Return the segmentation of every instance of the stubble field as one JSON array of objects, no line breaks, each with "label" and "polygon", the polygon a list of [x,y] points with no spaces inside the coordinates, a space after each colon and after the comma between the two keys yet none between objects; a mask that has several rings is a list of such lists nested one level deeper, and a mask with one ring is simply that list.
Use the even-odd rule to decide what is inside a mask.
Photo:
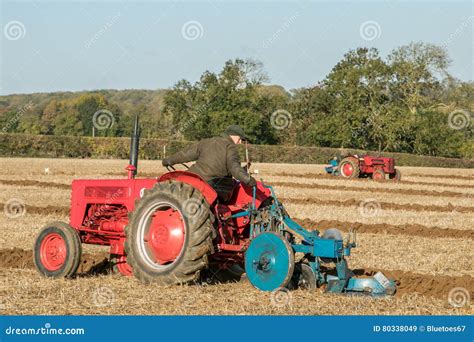
[{"label": "stubble field", "polygon": [[[84,257],[77,277],[69,280],[53,280],[40,277],[33,267],[32,246],[37,233],[48,222],[61,220],[67,222],[70,202],[70,184],[73,179],[90,178],[124,178],[127,161],[115,160],[43,159],[9,159],[0,159],[0,202],[6,210],[0,217],[0,313],[5,314],[236,314],[297,314],[312,315],[327,314],[473,314],[472,299],[474,292],[473,246],[474,234],[474,170],[402,167],[402,183],[379,183],[368,180],[345,180],[324,175],[323,165],[254,164],[264,182],[275,185],[277,193],[292,217],[308,228],[326,229],[334,226],[346,233],[351,227],[357,230],[358,246],[349,260],[349,266],[362,276],[380,270],[398,282],[398,293],[393,297],[375,299],[370,297],[330,295],[318,290],[311,292],[300,290],[292,291],[282,300],[269,293],[257,291],[247,282],[165,287],[140,284],[136,279],[108,273],[107,247],[84,245]],[[160,161],[140,161],[139,177],[156,177],[164,172]],[[14,201],[25,203],[25,213],[16,218],[8,213],[8,204]]]}]

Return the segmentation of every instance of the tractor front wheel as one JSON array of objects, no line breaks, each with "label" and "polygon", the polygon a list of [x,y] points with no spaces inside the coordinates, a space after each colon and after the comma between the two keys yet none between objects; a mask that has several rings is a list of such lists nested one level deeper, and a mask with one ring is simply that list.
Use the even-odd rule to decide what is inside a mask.
[{"label": "tractor front wheel", "polygon": [[360,173],[360,170],[359,165],[357,159],[353,158],[346,158],[341,161],[341,162],[338,169],[339,170],[339,174],[344,178],[358,178]]},{"label": "tractor front wheel", "polygon": [[174,181],[157,183],[153,189],[145,191],[144,196],[136,202],[135,209],[129,216],[129,223],[126,228],[125,250],[127,255],[127,263],[131,266],[134,276],[144,283],[155,283],[166,285],[189,283],[198,279],[200,271],[208,267],[208,257],[213,251],[212,237],[213,233],[213,217],[208,204],[200,192],[190,185]]},{"label": "tractor front wheel", "polygon": [[78,232],[67,224],[63,222],[53,222],[44,227],[40,232],[36,239],[34,246],[34,262],[37,269],[43,276],[55,278],[63,278],[72,277],[76,272],[80,262],[82,251],[81,241]]},{"label": "tractor front wheel", "polygon": [[386,178],[385,172],[381,169],[376,169],[372,174],[372,179],[376,181],[384,181]]}]

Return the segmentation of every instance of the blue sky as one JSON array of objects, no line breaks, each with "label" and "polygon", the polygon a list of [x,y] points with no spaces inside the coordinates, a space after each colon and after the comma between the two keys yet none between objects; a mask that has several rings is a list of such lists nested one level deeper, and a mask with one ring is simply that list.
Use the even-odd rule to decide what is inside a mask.
[{"label": "blue sky", "polygon": [[219,71],[227,59],[242,58],[254,58],[262,61],[270,78],[270,83],[282,85],[287,89],[313,85],[322,80],[347,51],[361,46],[376,47],[384,57],[395,47],[414,41],[420,41],[446,46],[452,61],[450,71],[454,76],[463,80],[473,80],[473,2],[440,2],[386,2],[288,1],[284,2],[216,1],[183,2],[175,1],[60,1],[1,1],[1,94],[102,89],[154,89],[171,87],[177,81],[184,78],[195,82],[204,70]]}]

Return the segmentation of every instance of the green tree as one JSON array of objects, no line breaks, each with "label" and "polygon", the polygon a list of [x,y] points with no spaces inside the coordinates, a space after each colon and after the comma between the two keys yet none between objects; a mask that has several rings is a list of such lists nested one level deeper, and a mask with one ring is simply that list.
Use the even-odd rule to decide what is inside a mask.
[{"label": "green tree", "polygon": [[[359,48],[348,52],[344,57],[331,71],[323,83],[323,90],[330,97],[331,109],[323,118],[325,122],[321,127],[329,130],[330,146],[337,147],[360,147],[366,149],[386,149],[391,133],[387,128],[392,120],[387,86],[390,75],[390,69],[382,59],[376,49]],[[313,127],[318,134],[325,134],[319,128]]]},{"label": "green tree", "polygon": [[165,96],[165,103],[164,112],[173,118],[171,129],[175,137],[180,137],[190,140],[196,140],[213,136],[221,132],[230,124],[240,124],[257,143],[274,143],[278,141],[277,133],[270,123],[270,116],[284,100],[274,94],[270,95],[259,90],[266,77],[261,67],[261,63],[250,60],[242,60],[238,59],[234,61],[227,61],[221,72],[217,74],[207,71],[202,74],[199,81],[193,84],[185,80],[179,81]]},{"label": "green tree", "polygon": [[414,133],[413,152],[417,154],[424,155],[454,157],[461,157],[462,153],[463,143],[465,139],[463,132],[454,130],[447,125],[446,115],[438,111],[432,110],[427,110],[417,115]]},{"label": "green tree", "polygon": [[390,87],[390,91],[395,101],[399,101],[403,103],[413,115],[421,108],[426,108],[435,101],[441,90],[441,84],[440,79],[449,76],[447,69],[450,63],[446,50],[441,47],[429,44],[419,42],[402,46],[393,50],[388,57],[388,62],[392,70],[392,75]]},{"label": "green tree", "polygon": [[59,113],[55,118],[53,122],[53,131],[54,135],[83,135],[84,130],[83,129],[83,125],[78,111],[67,106],[64,110]]},{"label": "green tree", "polygon": [[9,111],[0,116],[0,126],[1,132],[7,133],[8,132],[13,132],[17,131],[19,120],[19,116],[17,111]]}]

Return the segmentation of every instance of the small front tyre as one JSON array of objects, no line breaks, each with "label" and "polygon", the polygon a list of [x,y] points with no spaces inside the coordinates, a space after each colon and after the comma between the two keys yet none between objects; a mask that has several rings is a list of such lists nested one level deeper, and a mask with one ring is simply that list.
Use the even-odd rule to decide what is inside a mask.
[{"label": "small front tyre", "polygon": [[38,235],[34,244],[34,262],[37,269],[41,275],[53,278],[68,278],[73,276],[77,271],[81,258],[82,250],[81,241],[78,233],[74,228],[63,222],[53,222],[44,227]]},{"label": "small front tyre", "polygon": [[380,182],[385,180],[386,178],[385,172],[381,169],[378,169],[373,172],[372,177],[373,180],[376,181]]}]

